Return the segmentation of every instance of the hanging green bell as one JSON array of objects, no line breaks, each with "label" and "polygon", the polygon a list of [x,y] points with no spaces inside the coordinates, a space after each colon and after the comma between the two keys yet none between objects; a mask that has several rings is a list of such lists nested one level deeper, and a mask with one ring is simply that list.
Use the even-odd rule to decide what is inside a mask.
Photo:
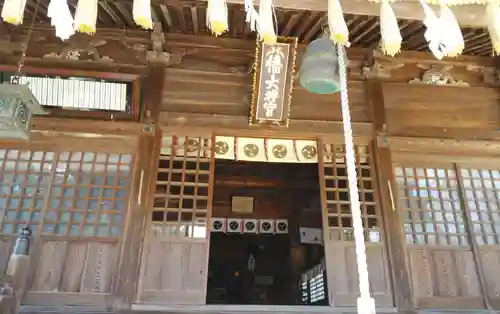
[{"label": "hanging green bell", "polygon": [[311,93],[318,94],[333,94],[340,91],[340,83],[338,63],[338,56],[336,50],[336,46],[325,31],[322,36],[310,43],[307,47],[303,57],[299,74],[300,85]]}]

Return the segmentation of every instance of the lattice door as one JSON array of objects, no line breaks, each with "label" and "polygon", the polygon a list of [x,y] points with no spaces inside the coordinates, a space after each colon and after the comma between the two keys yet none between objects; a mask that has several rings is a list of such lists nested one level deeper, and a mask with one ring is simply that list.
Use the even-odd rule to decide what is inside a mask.
[{"label": "lattice door", "polygon": [[207,138],[181,137],[168,137],[163,140],[162,150],[159,159],[156,186],[152,207],[149,213],[146,245],[143,255],[141,285],[139,291],[139,302],[174,304],[205,304],[209,237],[208,225],[211,209],[213,169],[211,143],[211,139]]},{"label": "lattice door", "polygon": [[[319,165],[320,177],[322,181],[322,198],[325,235],[325,249],[327,268],[329,299],[331,304],[335,306],[355,306],[359,292],[357,267],[349,192],[347,177],[347,168],[345,160],[345,149],[344,145],[323,144],[322,154]],[[356,146],[356,166],[364,232],[367,248],[367,256],[369,273],[372,292],[376,300],[377,306],[391,307],[393,303],[389,273],[387,268],[388,262],[383,243],[380,218],[376,200],[375,185],[375,179],[372,175],[371,157],[366,146]]]},{"label": "lattice door", "polygon": [[[417,308],[436,308],[440,307],[465,309],[470,308],[481,308],[483,303],[478,274],[467,226],[467,221],[461,198],[460,177],[453,164],[447,163],[418,161],[418,156],[413,155],[406,158],[402,156],[397,158],[396,165],[394,171],[396,181],[398,185],[396,204],[404,225],[404,232],[413,280],[414,295]],[[466,189],[465,195],[475,194],[473,190]],[[467,199],[472,206],[474,199]]]}]

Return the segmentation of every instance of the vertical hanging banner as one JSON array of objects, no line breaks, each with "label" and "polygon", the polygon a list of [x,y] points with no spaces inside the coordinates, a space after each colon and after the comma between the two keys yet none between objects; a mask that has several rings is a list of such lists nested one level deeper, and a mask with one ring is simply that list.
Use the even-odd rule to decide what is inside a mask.
[{"label": "vertical hanging banner", "polygon": [[297,38],[284,37],[278,37],[277,43],[270,44],[257,41],[252,100],[250,114],[250,125],[275,125],[284,127],[288,127],[294,75],[297,46]]}]

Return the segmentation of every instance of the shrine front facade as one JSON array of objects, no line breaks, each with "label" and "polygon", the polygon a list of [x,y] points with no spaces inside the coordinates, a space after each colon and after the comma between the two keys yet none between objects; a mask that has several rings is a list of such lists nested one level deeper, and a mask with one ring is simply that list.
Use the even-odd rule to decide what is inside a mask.
[{"label": "shrine front facade", "polygon": [[[252,39],[110,29],[98,30],[93,41],[79,38],[60,43],[48,28],[34,27],[22,78],[30,87],[47,114],[31,118],[29,140],[0,140],[0,269],[7,272],[19,229],[30,227],[29,266],[19,294],[19,313],[105,313],[154,311],[166,313],[281,312],[354,313],[359,295],[358,274],[349,188],[340,94],[318,95],[304,89],[296,77],[305,50],[304,37],[311,39],[321,32],[319,25],[311,36],[308,29],[298,30],[301,40],[289,40],[282,61],[286,71],[255,64],[270,49]],[[500,311],[500,276],[496,270],[500,259],[500,94],[495,59],[479,55],[437,60],[428,52],[404,51],[393,59],[376,50],[359,46],[347,49],[349,98],[360,205],[371,293],[379,313],[446,313],[458,311],[485,313]],[[214,222],[221,220],[228,236],[230,221],[286,223],[292,239],[293,219],[279,213],[285,201],[317,184],[315,212],[303,212],[304,219],[319,219],[312,229],[321,229],[320,263],[303,271],[308,293],[304,301],[287,304],[236,304],[208,302],[211,252],[214,248]],[[276,203],[256,200],[251,212],[234,214],[229,200],[251,188],[276,190],[288,195]],[[16,45],[0,53],[2,82],[9,82],[16,70]],[[217,168],[240,162],[246,164],[273,164],[268,173],[242,174]],[[272,177],[281,164],[309,167],[303,177]],[[312,282],[321,276],[323,297],[313,302]],[[26,33],[25,27],[10,31],[12,44]],[[47,90],[74,90],[61,98]],[[280,81],[267,90],[262,88],[275,79]],[[301,240],[291,239],[291,247],[301,245]],[[302,251],[290,249],[292,260]],[[292,35],[293,26],[282,29]]]}]

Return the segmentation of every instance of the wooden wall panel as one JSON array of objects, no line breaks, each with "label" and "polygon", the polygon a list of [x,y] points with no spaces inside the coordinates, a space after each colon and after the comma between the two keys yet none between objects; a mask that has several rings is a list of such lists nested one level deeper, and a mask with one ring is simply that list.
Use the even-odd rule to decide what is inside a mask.
[{"label": "wooden wall panel", "polygon": [[[294,214],[291,209],[291,205],[289,200],[293,198],[287,190],[268,190],[245,188],[238,187],[214,186],[214,199],[212,213],[212,217],[241,218],[249,219],[253,218],[258,219],[285,219],[290,217]],[[231,211],[231,200],[233,195],[242,195],[254,197],[254,210],[252,213],[244,214],[235,213]]]},{"label": "wooden wall panel", "polygon": [[489,139],[500,138],[500,135],[494,132],[500,125],[500,109],[498,105],[500,98],[500,90],[491,88],[424,85],[397,83],[382,84],[387,128],[386,131],[392,135],[446,138],[475,139]]},{"label": "wooden wall panel", "polygon": [[167,304],[205,304],[205,294],[204,292],[206,284],[204,276],[200,276],[200,274],[206,274],[206,257],[208,253],[208,247],[205,243],[197,242],[186,243],[181,241],[177,242],[172,241],[168,242],[162,242],[158,241],[153,243],[149,243],[145,252],[144,252],[147,257],[142,280],[143,284],[140,294],[140,303]]},{"label": "wooden wall panel", "polygon": [[444,249],[446,248],[436,249],[421,248],[423,249],[409,249],[410,265],[412,272],[414,292],[416,300],[416,304],[417,308],[459,308],[464,309],[483,308],[483,302],[480,285],[472,253],[472,251],[468,250]]},{"label": "wooden wall panel", "polygon": [[7,269],[7,264],[15,242],[15,237],[11,235],[1,235],[0,238],[0,274],[3,274]]},{"label": "wooden wall panel", "polygon": [[[57,305],[80,305],[85,304],[110,305],[111,300],[110,295],[112,286],[115,279],[119,250],[118,241],[90,240],[86,241],[66,239],[56,240],[52,238],[48,240],[41,240],[38,246],[34,249],[38,254],[34,255],[32,260],[33,270],[32,276],[27,280],[30,284],[29,290],[23,303],[27,305],[33,304],[40,305]],[[41,300],[41,296],[46,297],[46,301]],[[63,298],[60,294],[67,296]]]},{"label": "wooden wall panel", "polygon": [[[166,71],[165,87],[163,94],[163,102],[160,111],[170,112],[238,116],[248,117],[251,99],[252,85],[252,76],[247,73],[207,71],[187,69],[170,69]],[[300,87],[297,81],[292,96],[291,119],[304,120],[341,121],[342,117],[339,94],[333,95],[318,95],[312,94]],[[351,114],[353,122],[370,122],[369,109],[365,102],[365,96],[364,83],[360,81],[352,81],[349,87],[349,93],[351,105]]]},{"label": "wooden wall panel", "polygon": [[[329,286],[329,295],[334,298],[332,303],[336,306],[352,306],[356,304],[356,300],[359,295],[359,288],[358,275],[355,246],[337,245],[331,242],[328,244],[335,246],[332,250],[328,250],[330,253],[329,262],[333,267],[328,267],[327,272],[328,280],[336,284]],[[368,269],[370,281],[370,288],[372,295],[376,302],[377,306],[386,307],[392,306],[393,302],[392,292],[389,280],[390,276],[387,272],[388,261],[385,254],[383,245],[373,245],[369,244],[366,249]]]},{"label": "wooden wall panel", "polygon": [[480,247],[480,259],[485,275],[485,280],[487,295],[489,299],[490,305],[494,308],[498,310],[500,307],[500,276],[498,276],[498,265],[500,265],[500,248],[497,246],[491,247]]}]

